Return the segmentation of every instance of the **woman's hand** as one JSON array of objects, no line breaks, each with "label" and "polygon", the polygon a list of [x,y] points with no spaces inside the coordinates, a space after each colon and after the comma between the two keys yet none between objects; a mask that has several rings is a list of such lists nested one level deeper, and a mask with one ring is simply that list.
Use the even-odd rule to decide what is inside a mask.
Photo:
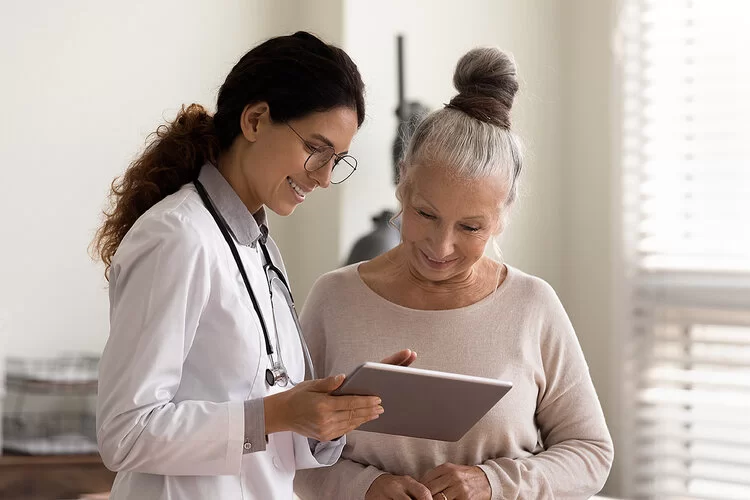
[{"label": "woman's hand", "polygon": [[419,481],[426,486],[435,500],[491,500],[491,489],[489,481],[485,473],[477,466],[464,466],[446,463],[431,470]]},{"label": "woman's hand", "polygon": [[302,382],[290,390],[269,396],[264,398],[265,427],[266,434],[285,431],[292,431],[304,436],[323,442],[337,438],[355,429],[366,422],[376,419],[383,411],[380,398],[371,396],[332,396],[328,394],[338,388],[344,381],[344,374],[321,379]]},{"label": "woman's hand", "polygon": [[375,479],[368,490],[365,496],[365,500],[407,500],[411,499],[424,500],[432,500],[432,496],[428,488],[409,476],[399,476],[388,474],[384,474]]},{"label": "woman's hand", "polygon": [[409,366],[415,361],[417,357],[417,353],[409,349],[405,349],[383,359],[380,363],[402,366]]}]

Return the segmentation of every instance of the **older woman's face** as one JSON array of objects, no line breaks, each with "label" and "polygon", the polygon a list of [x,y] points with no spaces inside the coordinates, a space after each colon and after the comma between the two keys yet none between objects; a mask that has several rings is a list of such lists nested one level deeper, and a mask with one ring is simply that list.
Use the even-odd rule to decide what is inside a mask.
[{"label": "older woman's face", "polygon": [[449,175],[448,168],[440,166],[415,166],[409,173],[409,183],[403,198],[402,239],[411,268],[425,279],[437,282],[463,278],[484,253],[487,243],[499,229],[500,209],[507,197],[507,187],[498,177],[473,180],[456,178]]}]

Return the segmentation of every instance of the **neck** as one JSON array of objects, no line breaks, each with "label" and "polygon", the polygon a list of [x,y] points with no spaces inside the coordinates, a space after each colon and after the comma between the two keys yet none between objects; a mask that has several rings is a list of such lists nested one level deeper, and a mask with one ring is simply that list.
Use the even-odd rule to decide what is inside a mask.
[{"label": "neck", "polygon": [[468,270],[449,279],[438,281],[428,280],[412,267],[402,243],[388,252],[360,265],[358,269],[361,278],[373,291],[390,301],[408,308],[426,310],[444,310],[464,307],[475,303],[493,293],[504,278],[500,265],[486,259],[481,259]]},{"label": "neck", "polygon": [[243,168],[241,160],[242,156],[235,145],[219,157],[217,168],[243,202],[251,214],[255,214],[262,207],[262,203],[258,200],[258,196],[253,192],[252,183],[248,177],[247,173],[247,169]]}]

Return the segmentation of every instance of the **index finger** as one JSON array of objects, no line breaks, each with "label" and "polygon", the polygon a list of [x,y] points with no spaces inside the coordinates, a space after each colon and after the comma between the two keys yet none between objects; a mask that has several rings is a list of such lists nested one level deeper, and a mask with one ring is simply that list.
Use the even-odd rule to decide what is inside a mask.
[{"label": "index finger", "polygon": [[366,408],[370,408],[381,404],[381,399],[376,396],[329,396],[333,409],[339,411],[345,411]]},{"label": "index finger", "polygon": [[422,500],[423,499],[429,500],[432,498],[432,494],[427,487],[409,476],[405,476],[404,481],[405,488],[407,493],[414,498]]},{"label": "index finger", "polygon": [[409,366],[415,361],[417,357],[417,353],[409,349],[405,349],[398,352],[387,357],[380,361],[381,363],[402,366]]},{"label": "index finger", "polygon": [[448,472],[449,468],[448,467],[449,463],[446,463],[432,469],[425,474],[420,481],[421,483],[426,485],[431,482],[435,480]]}]

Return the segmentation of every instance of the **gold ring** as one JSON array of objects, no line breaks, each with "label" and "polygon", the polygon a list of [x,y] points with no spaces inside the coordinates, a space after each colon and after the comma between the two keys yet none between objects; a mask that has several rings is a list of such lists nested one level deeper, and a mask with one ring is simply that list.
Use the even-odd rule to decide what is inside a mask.
[{"label": "gold ring", "polygon": [[446,495],[442,492],[440,492],[440,495],[442,495],[442,499],[444,500],[448,500]]}]

